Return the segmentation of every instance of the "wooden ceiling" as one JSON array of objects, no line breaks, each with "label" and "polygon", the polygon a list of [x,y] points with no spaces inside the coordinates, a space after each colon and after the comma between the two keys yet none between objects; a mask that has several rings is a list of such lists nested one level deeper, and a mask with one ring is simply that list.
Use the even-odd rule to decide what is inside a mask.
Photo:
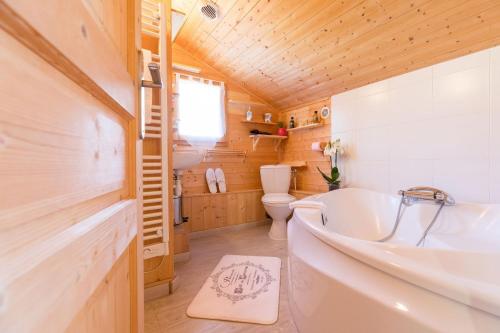
[{"label": "wooden ceiling", "polygon": [[176,41],[179,45],[227,75],[238,81],[274,106],[284,108],[310,102],[321,98],[435,63],[499,44],[500,40],[500,0],[367,0],[363,1],[347,0],[216,0],[221,12],[221,17],[214,21],[204,20],[199,11],[199,0],[174,0],[173,5],[188,13],[187,19]]}]

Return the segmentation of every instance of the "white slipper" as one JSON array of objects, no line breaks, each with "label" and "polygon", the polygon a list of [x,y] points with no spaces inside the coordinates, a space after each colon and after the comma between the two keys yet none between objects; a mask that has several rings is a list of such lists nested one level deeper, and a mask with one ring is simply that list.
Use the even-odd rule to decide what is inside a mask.
[{"label": "white slipper", "polygon": [[216,193],[217,191],[217,185],[216,176],[214,171],[212,168],[208,168],[206,171],[206,178],[210,193]]},{"label": "white slipper", "polygon": [[216,168],[215,171],[215,175],[217,183],[219,190],[220,193],[225,193],[226,191],[226,185],[224,173],[222,169],[220,168]]}]

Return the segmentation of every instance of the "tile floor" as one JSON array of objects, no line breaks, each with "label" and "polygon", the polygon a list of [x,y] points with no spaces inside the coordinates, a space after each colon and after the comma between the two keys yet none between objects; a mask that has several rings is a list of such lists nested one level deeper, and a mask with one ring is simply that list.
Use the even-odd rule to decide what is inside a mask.
[{"label": "tile floor", "polygon": [[[201,332],[205,333],[214,332],[220,333],[233,332],[281,332],[292,333],[297,332],[288,307],[287,283],[287,241],[272,241],[267,235],[269,224],[237,230],[227,230],[220,233],[204,236],[190,241],[191,251],[191,258],[188,262],[178,263],[175,268],[180,280],[178,289],[171,295],[145,303],[145,333],[180,333]],[[279,319],[274,325],[261,325],[189,318],[185,313],[188,306],[220,259],[224,254],[247,255],[276,256],[282,258]]]}]

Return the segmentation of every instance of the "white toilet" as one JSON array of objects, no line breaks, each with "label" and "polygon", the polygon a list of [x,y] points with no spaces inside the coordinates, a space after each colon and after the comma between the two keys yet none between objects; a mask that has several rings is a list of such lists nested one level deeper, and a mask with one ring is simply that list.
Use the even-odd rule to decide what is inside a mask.
[{"label": "white toilet", "polygon": [[264,196],[261,199],[266,211],[271,217],[273,220],[271,228],[269,232],[269,237],[276,240],[285,240],[287,237],[286,222],[287,217],[291,214],[291,209],[289,208],[289,204],[297,199],[288,193],[291,176],[291,167],[288,165],[263,165],[260,169],[261,180],[264,192]]}]

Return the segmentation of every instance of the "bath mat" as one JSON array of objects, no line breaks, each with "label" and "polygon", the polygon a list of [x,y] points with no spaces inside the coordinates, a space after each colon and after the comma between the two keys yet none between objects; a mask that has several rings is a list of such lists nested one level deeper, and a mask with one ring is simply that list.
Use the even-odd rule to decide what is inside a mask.
[{"label": "bath mat", "polygon": [[226,255],[221,259],[187,309],[187,315],[191,317],[210,319],[215,319],[262,324],[272,324],[277,321],[278,317],[281,259],[276,257]]}]

